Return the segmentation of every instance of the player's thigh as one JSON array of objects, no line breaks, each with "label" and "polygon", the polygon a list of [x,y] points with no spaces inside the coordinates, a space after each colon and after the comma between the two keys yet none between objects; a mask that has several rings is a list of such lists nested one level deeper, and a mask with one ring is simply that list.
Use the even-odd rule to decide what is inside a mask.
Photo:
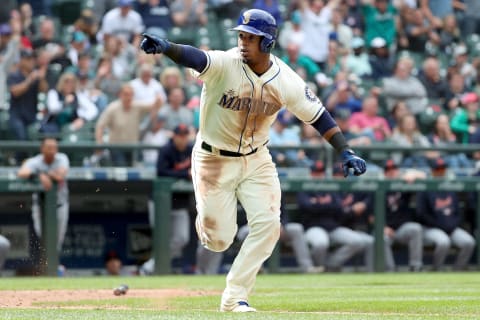
[{"label": "player's thigh", "polygon": [[312,247],[321,247],[328,248],[330,244],[329,236],[326,230],[320,227],[310,227],[310,228],[306,230],[305,235],[306,240],[308,244]]},{"label": "player's thigh", "polygon": [[466,231],[464,229],[460,228],[457,227],[452,233],[450,236],[451,242],[452,240],[453,245],[459,248],[467,247],[471,247],[475,246],[475,240],[472,235],[471,235]]},{"label": "player's thigh", "polygon": [[343,227],[339,227],[332,230],[329,234],[330,240],[333,245],[357,245],[364,246],[364,236],[358,232],[349,228]]},{"label": "player's thigh", "polygon": [[279,221],[280,211],[281,193],[280,184],[275,166],[271,160],[270,155],[258,155],[254,154],[255,158],[248,158],[247,173],[244,180],[238,185],[237,196],[246,212],[247,218],[250,224],[260,221],[274,219]]},{"label": "player's thigh", "polygon": [[450,247],[451,242],[449,237],[443,230],[436,228],[424,228],[423,233],[423,237],[424,245],[430,246],[429,245],[448,247],[449,245]]}]

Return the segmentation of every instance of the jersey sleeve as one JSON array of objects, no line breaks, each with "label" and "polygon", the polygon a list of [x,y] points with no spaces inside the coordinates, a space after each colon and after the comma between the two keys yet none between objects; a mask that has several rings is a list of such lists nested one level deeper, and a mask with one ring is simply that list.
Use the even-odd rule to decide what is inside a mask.
[{"label": "jersey sleeve", "polygon": [[325,108],[320,100],[300,77],[292,72],[292,75],[289,76],[290,80],[288,84],[283,90],[286,94],[285,98],[286,108],[302,121],[308,124],[312,124],[322,115],[325,110]]},{"label": "jersey sleeve", "polygon": [[30,170],[33,174],[38,174],[40,170],[40,160],[38,156],[34,156],[36,157],[29,158],[25,161],[24,166]]},{"label": "jersey sleeve", "polygon": [[207,60],[207,64],[204,70],[200,73],[192,69],[191,68],[193,76],[203,81],[209,81],[221,78],[224,72],[228,72],[227,63],[226,63],[229,58],[227,52],[214,50],[215,51],[206,51]]}]

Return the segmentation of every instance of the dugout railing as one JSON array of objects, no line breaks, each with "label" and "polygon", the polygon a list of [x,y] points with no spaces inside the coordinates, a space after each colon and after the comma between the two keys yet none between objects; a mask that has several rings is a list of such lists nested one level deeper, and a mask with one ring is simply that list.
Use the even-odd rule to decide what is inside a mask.
[{"label": "dugout railing", "polygon": [[[319,190],[326,191],[348,191],[373,192],[375,201],[374,209],[375,219],[374,229],[375,241],[375,270],[379,272],[384,271],[383,232],[385,213],[385,193],[391,190],[411,191],[415,192],[433,190],[464,192],[477,192],[476,217],[476,225],[480,226],[480,177],[457,177],[453,179],[428,179],[409,184],[402,181],[384,180],[378,176],[367,176],[354,179],[338,180],[329,178],[320,180],[304,177],[281,176],[282,192],[290,192]],[[153,231],[153,255],[156,259],[155,274],[166,274],[171,272],[169,248],[169,213],[171,209],[171,192],[185,192],[189,193],[193,191],[191,183],[184,181],[165,178],[156,179],[152,170],[145,172],[140,165],[139,169],[129,168],[82,168],[76,171],[71,182],[96,179],[92,172],[100,172],[103,180],[120,180],[124,183],[130,180],[146,180],[151,181],[155,204],[155,223]],[[53,192],[45,192],[45,209],[43,234],[44,248],[46,256],[45,270],[44,274],[53,275],[57,273],[58,255],[56,248],[56,233],[57,227],[53,203],[55,203]],[[480,150],[480,145],[456,145],[440,147],[420,148],[415,149],[387,144],[355,147],[356,151],[368,158],[373,153],[377,153],[375,160],[386,158],[392,153],[398,153],[409,154],[414,152],[435,150],[447,153],[454,153],[461,152],[470,153]],[[105,149],[111,149],[129,151],[137,154],[143,150],[158,148],[153,145],[127,145],[97,144],[89,142],[79,142],[77,143],[60,143],[60,151],[66,153],[70,156],[74,156],[79,153],[93,154],[94,150]],[[0,193],[9,192],[28,192],[41,191],[41,187],[36,182],[16,180],[13,176],[8,179],[0,175]],[[332,165],[335,160],[334,150],[324,145],[318,146],[302,145],[297,147],[271,146],[271,150],[301,149],[319,153],[326,163],[327,177],[331,177]],[[22,151],[31,154],[38,154],[39,142],[1,141],[0,146],[1,153]],[[278,249],[270,259],[269,266],[273,272],[278,271],[279,264]],[[475,230],[477,263],[480,267],[480,236],[478,228]],[[115,177],[120,173],[121,178]],[[23,184],[25,189],[20,190]],[[15,190],[15,184],[19,189]]]}]

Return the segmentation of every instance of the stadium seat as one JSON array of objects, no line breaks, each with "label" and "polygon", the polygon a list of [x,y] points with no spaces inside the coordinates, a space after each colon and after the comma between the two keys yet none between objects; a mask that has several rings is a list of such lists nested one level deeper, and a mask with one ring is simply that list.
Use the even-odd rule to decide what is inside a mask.
[{"label": "stadium seat", "polygon": [[63,26],[68,25],[72,25],[77,20],[80,15],[83,4],[83,0],[54,0],[51,7],[52,13],[59,18],[61,23]]}]

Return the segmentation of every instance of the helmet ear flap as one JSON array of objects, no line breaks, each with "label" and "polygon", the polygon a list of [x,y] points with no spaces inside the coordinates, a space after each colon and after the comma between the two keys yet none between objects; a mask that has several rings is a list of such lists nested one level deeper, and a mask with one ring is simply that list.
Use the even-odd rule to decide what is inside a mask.
[{"label": "helmet ear flap", "polygon": [[260,44],[261,50],[262,52],[269,53],[273,49],[275,44],[275,40],[273,39],[269,39],[265,37],[263,37]]}]

